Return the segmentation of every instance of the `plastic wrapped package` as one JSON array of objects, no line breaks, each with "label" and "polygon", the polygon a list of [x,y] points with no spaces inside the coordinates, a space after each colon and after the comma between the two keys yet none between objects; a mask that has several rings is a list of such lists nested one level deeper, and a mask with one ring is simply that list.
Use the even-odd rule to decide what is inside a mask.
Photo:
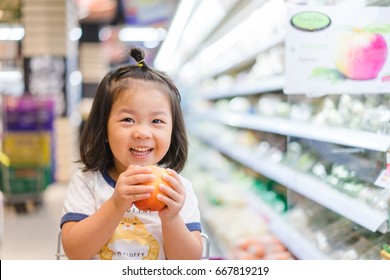
[{"label": "plastic wrapped package", "polygon": [[334,246],[334,250],[331,254],[337,259],[350,260],[354,260],[358,259],[368,250],[375,245],[375,242],[367,237],[362,235],[358,232],[353,232],[338,241]]},{"label": "plastic wrapped package", "polygon": [[289,219],[294,226],[305,236],[310,239],[316,240],[315,233],[326,227],[334,222],[339,219],[339,215],[309,200],[303,200],[295,205],[288,213]]},{"label": "plastic wrapped package", "polygon": [[388,202],[390,199],[390,189],[378,189],[373,197],[372,196],[370,201],[369,199],[369,204],[375,208],[379,210],[384,211],[390,207]]},{"label": "plastic wrapped package", "polygon": [[237,113],[249,113],[253,110],[250,102],[248,99],[248,98],[238,96],[231,99],[228,104],[230,111]]},{"label": "plastic wrapped package", "polygon": [[381,259],[381,250],[383,250],[383,245],[386,244],[390,244],[390,233],[388,232],[380,237],[376,240],[374,245],[372,246],[358,258],[361,260],[377,260]]},{"label": "plastic wrapped package", "polygon": [[340,218],[340,219],[315,233],[318,247],[322,250],[333,256],[336,259],[354,260],[359,258],[373,246],[374,246],[383,235],[378,232],[373,232],[358,225],[344,218]]},{"label": "plastic wrapped package", "polygon": [[260,260],[289,260],[294,259],[293,255],[289,252],[285,246],[275,237],[268,233],[258,236],[249,236],[245,238],[241,239],[237,241],[233,250],[233,259]]},{"label": "plastic wrapped package", "polygon": [[315,239],[318,247],[323,251],[327,253],[331,253],[333,249],[335,244],[346,236],[353,232],[354,224],[350,221],[344,218],[341,218],[325,227],[314,232]]},{"label": "plastic wrapped package", "polygon": [[314,153],[310,152],[304,152],[299,158],[296,163],[295,166],[296,169],[303,172],[308,172],[311,170],[318,160],[316,155]]},{"label": "plastic wrapped package", "polygon": [[300,157],[302,154],[302,146],[298,142],[292,141],[287,146],[287,150],[285,154],[285,156],[282,161],[282,163],[292,166],[294,166],[296,162]]}]

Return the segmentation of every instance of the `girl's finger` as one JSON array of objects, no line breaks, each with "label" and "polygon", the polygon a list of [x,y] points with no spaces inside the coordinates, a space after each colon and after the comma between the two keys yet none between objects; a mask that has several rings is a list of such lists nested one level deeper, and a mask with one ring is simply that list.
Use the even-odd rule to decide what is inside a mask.
[{"label": "girl's finger", "polygon": [[152,173],[152,169],[151,168],[146,166],[130,165],[122,174],[127,177],[128,176],[132,176],[138,174],[148,174]]},{"label": "girl's finger", "polygon": [[139,194],[150,193],[154,191],[154,187],[149,185],[135,185],[130,188],[129,189],[128,193],[131,194]]},{"label": "girl's finger", "polygon": [[131,193],[131,198],[133,202],[136,201],[145,199],[149,198],[151,194],[149,193],[133,193],[132,195]]},{"label": "girl's finger", "polygon": [[167,173],[170,175],[163,175],[163,180],[168,183],[168,185],[172,187],[175,191],[181,194],[184,193],[184,189],[180,178],[177,174],[177,173],[172,170],[171,171],[175,172],[173,173]]},{"label": "girl's finger", "polygon": [[[178,192],[174,189],[166,185],[160,183],[159,188],[165,195],[167,197],[171,200],[180,204],[181,204],[184,202],[185,198],[185,192]],[[180,189],[182,189],[181,187]]]},{"label": "girl's finger", "polygon": [[151,182],[154,180],[155,180],[155,175],[151,174],[135,174],[137,175],[128,176],[121,178],[122,182],[128,185],[135,185]]}]

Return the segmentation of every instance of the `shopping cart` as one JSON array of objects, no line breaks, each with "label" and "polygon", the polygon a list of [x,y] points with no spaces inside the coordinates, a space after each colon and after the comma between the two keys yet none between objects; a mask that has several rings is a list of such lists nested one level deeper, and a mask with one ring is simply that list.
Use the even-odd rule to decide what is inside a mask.
[{"label": "shopping cart", "polygon": [[31,96],[27,95],[22,97],[7,96],[3,98],[2,107],[3,132],[2,139],[2,149],[3,155],[9,159],[9,164],[1,164],[0,173],[0,190],[3,191],[5,204],[14,206],[17,212],[26,212],[28,209],[28,205],[38,206],[42,204],[42,200],[43,192],[52,181],[53,167],[52,155],[53,153],[53,135],[52,131],[54,118],[53,107],[53,102],[49,100],[44,100]]},{"label": "shopping cart", "polygon": [[[202,233],[201,234],[203,245],[203,252],[202,259],[209,259],[210,257],[210,242],[209,238],[206,234]],[[62,244],[62,232],[60,231],[58,235],[57,242],[57,250],[55,255],[56,259],[56,260],[67,259],[66,255],[64,254]]]}]

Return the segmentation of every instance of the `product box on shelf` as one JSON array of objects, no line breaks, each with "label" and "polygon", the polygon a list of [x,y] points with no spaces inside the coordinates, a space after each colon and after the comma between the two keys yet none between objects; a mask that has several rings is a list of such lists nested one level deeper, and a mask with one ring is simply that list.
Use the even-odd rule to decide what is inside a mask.
[{"label": "product box on shelf", "polygon": [[1,191],[10,196],[17,195],[26,195],[33,194],[35,195],[40,193],[47,188],[48,185],[53,182],[53,177],[51,168],[48,166],[24,165],[25,166],[19,165],[21,166],[12,166],[7,169],[7,175],[5,175],[4,169],[0,171],[0,178],[3,183],[5,179],[7,179],[9,190],[5,184],[1,184]]},{"label": "product box on shelf", "polygon": [[12,165],[19,164],[51,165],[52,159],[52,137],[50,132],[36,132],[26,131],[28,132],[20,131],[15,132],[11,131],[4,135],[3,144],[3,148],[4,152],[9,158]]},{"label": "product box on shelf", "polygon": [[7,131],[32,131],[51,130],[53,129],[54,115],[54,100],[48,98],[29,96],[31,95],[25,95],[21,97],[16,97],[10,96],[4,99],[5,105],[4,115],[5,129]]}]

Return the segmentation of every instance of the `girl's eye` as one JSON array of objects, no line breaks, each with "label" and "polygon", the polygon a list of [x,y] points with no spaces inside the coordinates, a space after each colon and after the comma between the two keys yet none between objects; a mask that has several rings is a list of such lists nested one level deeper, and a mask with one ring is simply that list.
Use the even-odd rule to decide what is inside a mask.
[{"label": "girl's eye", "polygon": [[152,123],[159,124],[163,123],[163,121],[159,119],[156,119],[152,121]]},{"label": "girl's eye", "polygon": [[124,122],[133,122],[135,121],[131,118],[125,118],[121,121]]}]

